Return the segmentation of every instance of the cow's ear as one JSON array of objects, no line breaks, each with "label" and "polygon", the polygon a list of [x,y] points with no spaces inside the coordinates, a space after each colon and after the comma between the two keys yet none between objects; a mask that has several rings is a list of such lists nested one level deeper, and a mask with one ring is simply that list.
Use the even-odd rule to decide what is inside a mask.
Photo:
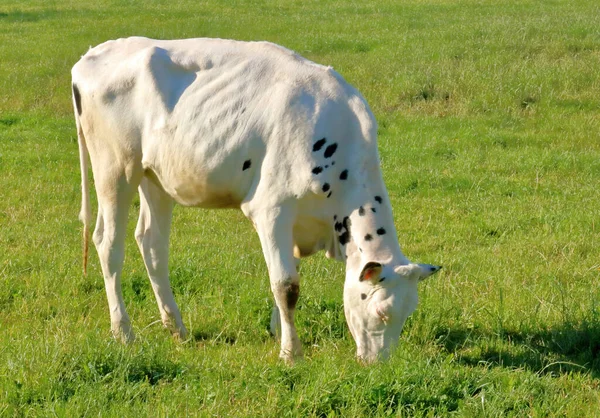
[{"label": "cow's ear", "polygon": [[380,277],[382,269],[382,264],[375,262],[367,262],[363,268],[359,277],[359,281],[371,281],[372,283],[376,283],[380,281]]},{"label": "cow's ear", "polygon": [[411,263],[411,264],[399,266],[395,269],[396,273],[407,278],[414,279],[421,281],[438,272],[442,267],[428,264],[415,264]]}]

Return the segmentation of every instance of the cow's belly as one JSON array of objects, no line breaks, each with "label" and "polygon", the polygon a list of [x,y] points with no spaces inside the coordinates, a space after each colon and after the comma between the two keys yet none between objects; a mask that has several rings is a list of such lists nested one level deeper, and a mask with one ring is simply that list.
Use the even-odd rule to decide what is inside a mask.
[{"label": "cow's belly", "polygon": [[213,208],[239,208],[242,201],[247,192],[244,186],[236,183],[232,176],[227,176],[227,167],[222,167],[212,170],[206,170],[199,167],[193,170],[186,169],[182,166],[168,168],[145,165],[145,175],[159,185],[179,204],[190,207]]}]

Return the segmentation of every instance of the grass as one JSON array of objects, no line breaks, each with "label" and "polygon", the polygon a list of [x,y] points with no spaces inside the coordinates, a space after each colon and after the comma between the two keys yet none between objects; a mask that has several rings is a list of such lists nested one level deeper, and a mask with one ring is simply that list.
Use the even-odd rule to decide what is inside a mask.
[{"label": "grass", "polygon": [[[392,416],[600,416],[599,214],[600,144],[600,6],[593,0],[503,1],[470,1],[428,0],[352,2],[328,1],[175,2],[4,0],[0,6],[0,337],[0,416],[157,416]],[[175,209],[171,251],[171,282],[192,339],[184,344],[175,344],[161,327],[156,305],[133,239],[136,210],[132,210],[124,276],[124,296],[139,339],[125,347],[110,339],[109,320],[99,264],[92,250],[90,276],[82,277],[79,211],[80,194],[78,157],[70,94],[70,68],[90,45],[132,34],[163,38],[206,36],[278,42],[320,63],[332,65],[365,95],[378,118],[382,165],[404,251],[413,260],[443,264],[442,274],[420,285],[420,307],[405,326],[401,347],[388,362],[365,368],[353,360],[354,344],[345,325],[342,304],[343,266],[318,255],[302,262],[303,283],[297,321],[307,360],[291,368],[277,360],[278,345],[267,333],[272,301],[258,238],[240,212]]]}]

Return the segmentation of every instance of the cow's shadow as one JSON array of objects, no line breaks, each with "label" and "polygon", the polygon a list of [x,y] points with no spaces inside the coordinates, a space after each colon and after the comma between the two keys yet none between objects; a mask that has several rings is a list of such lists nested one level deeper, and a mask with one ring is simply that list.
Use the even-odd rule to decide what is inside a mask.
[{"label": "cow's shadow", "polygon": [[455,354],[458,362],[472,366],[483,365],[490,367],[524,368],[539,374],[588,373],[595,378],[600,378],[600,322],[584,322],[576,324],[566,324],[553,328],[521,331],[501,330],[494,332],[465,328],[439,328],[435,335],[440,346],[444,351]]}]

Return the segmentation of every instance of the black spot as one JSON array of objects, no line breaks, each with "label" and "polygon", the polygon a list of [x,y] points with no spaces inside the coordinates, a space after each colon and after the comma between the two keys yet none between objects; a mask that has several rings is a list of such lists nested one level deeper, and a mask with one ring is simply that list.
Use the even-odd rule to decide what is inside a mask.
[{"label": "black spot", "polygon": [[361,300],[365,300],[367,297],[368,296],[364,293],[361,293],[360,298],[361,296]]},{"label": "black spot", "polygon": [[335,161],[332,161],[331,165],[333,165],[331,166],[335,165]]},{"label": "black spot", "polygon": [[323,168],[319,166],[317,167],[316,167],[312,169],[312,173],[316,175],[321,173],[323,170]]},{"label": "black spot", "polygon": [[359,212],[358,212],[360,216],[364,216],[365,214],[365,210],[362,206],[359,208]]},{"label": "black spot", "polygon": [[343,226],[345,229],[349,229],[350,227],[351,222],[349,217],[347,216],[345,216],[342,222]]},{"label": "black spot", "polygon": [[364,238],[367,241],[371,241],[373,237],[371,236],[373,235],[367,234],[366,234]]},{"label": "black spot", "polygon": [[326,148],[324,155],[325,158],[330,158],[335,152],[337,148],[337,143],[333,143]]},{"label": "black spot", "polygon": [[330,191],[327,196],[327,198],[330,198],[332,194],[332,191]]},{"label": "black spot", "polygon": [[251,167],[251,160],[249,159],[244,162],[242,170],[244,171]]},{"label": "black spot", "polygon": [[383,228],[379,228],[378,230],[377,228],[377,234],[380,235],[384,235],[386,232],[387,231]]},{"label": "black spot", "polygon": [[371,211],[374,213],[376,213],[376,209],[375,208],[371,208]]},{"label": "black spot", "polygon": [[325,165],[325,169],[329,168],[329,165]]},{"label": "black spot", "polygon": [[359,250],[362,254],[363,251],[359,246]]},{"label": "black spot", "polygon": [[78,115],[81,115],[82,113],[81,96],[78,88],[76,84],[72,84],[73,95]]},{"label": "black spot", "polygon": [[327,139],[323,138],[319,140],[313,145],[313,152],[319,151],[323,146],[326,142],[326,140]]},{"label": "black spot", "polygon": [[345,232],[339,236],[339,241],[341,245],[345,245],[349,242],[350,236],[349,232],[347,231]]},{"label": "black spot", "polygon": [[286,300],[288,309],[293,310],[295,307],[297,303],[299,297],[299,293],[300,289],[298,284],[294,283],[292,283],[287,286],[286,291]]},{"label": "black spot", "polygon": [[322,190],[323,192],[327,192],[330,188],[330,185],[328,183],[324,183],[323,187],[322,185]]},{"label": "black spot", "polygon": [[349,242],[351,238],[350,233],[350,227],[351,223],[350,218],[346,216],[342,221],[342,223],[336,223],[335,227],[338,232],[344,231],[343,233],[339,235],[339,241],[341,245],[345,245]]},{"label": "black spot", "polygon": [[340,180],[346,180],[348,176],[348,170],[345,170],[341,172],[340,177],[339,175]]},{"label": "black spot", "polygon": [[386,278],[385,277],[381,277],[379,281],[380,282],[384,281]]},{"label": "black spot", "polygon": [[337,220],[337,215],[334,215],[333,217],[334,221]]},{"label": "black spot", "polygon": [[375,196],[375,200],[379,203],[381,204],[382,202],[382,198],[379,196]]}]

